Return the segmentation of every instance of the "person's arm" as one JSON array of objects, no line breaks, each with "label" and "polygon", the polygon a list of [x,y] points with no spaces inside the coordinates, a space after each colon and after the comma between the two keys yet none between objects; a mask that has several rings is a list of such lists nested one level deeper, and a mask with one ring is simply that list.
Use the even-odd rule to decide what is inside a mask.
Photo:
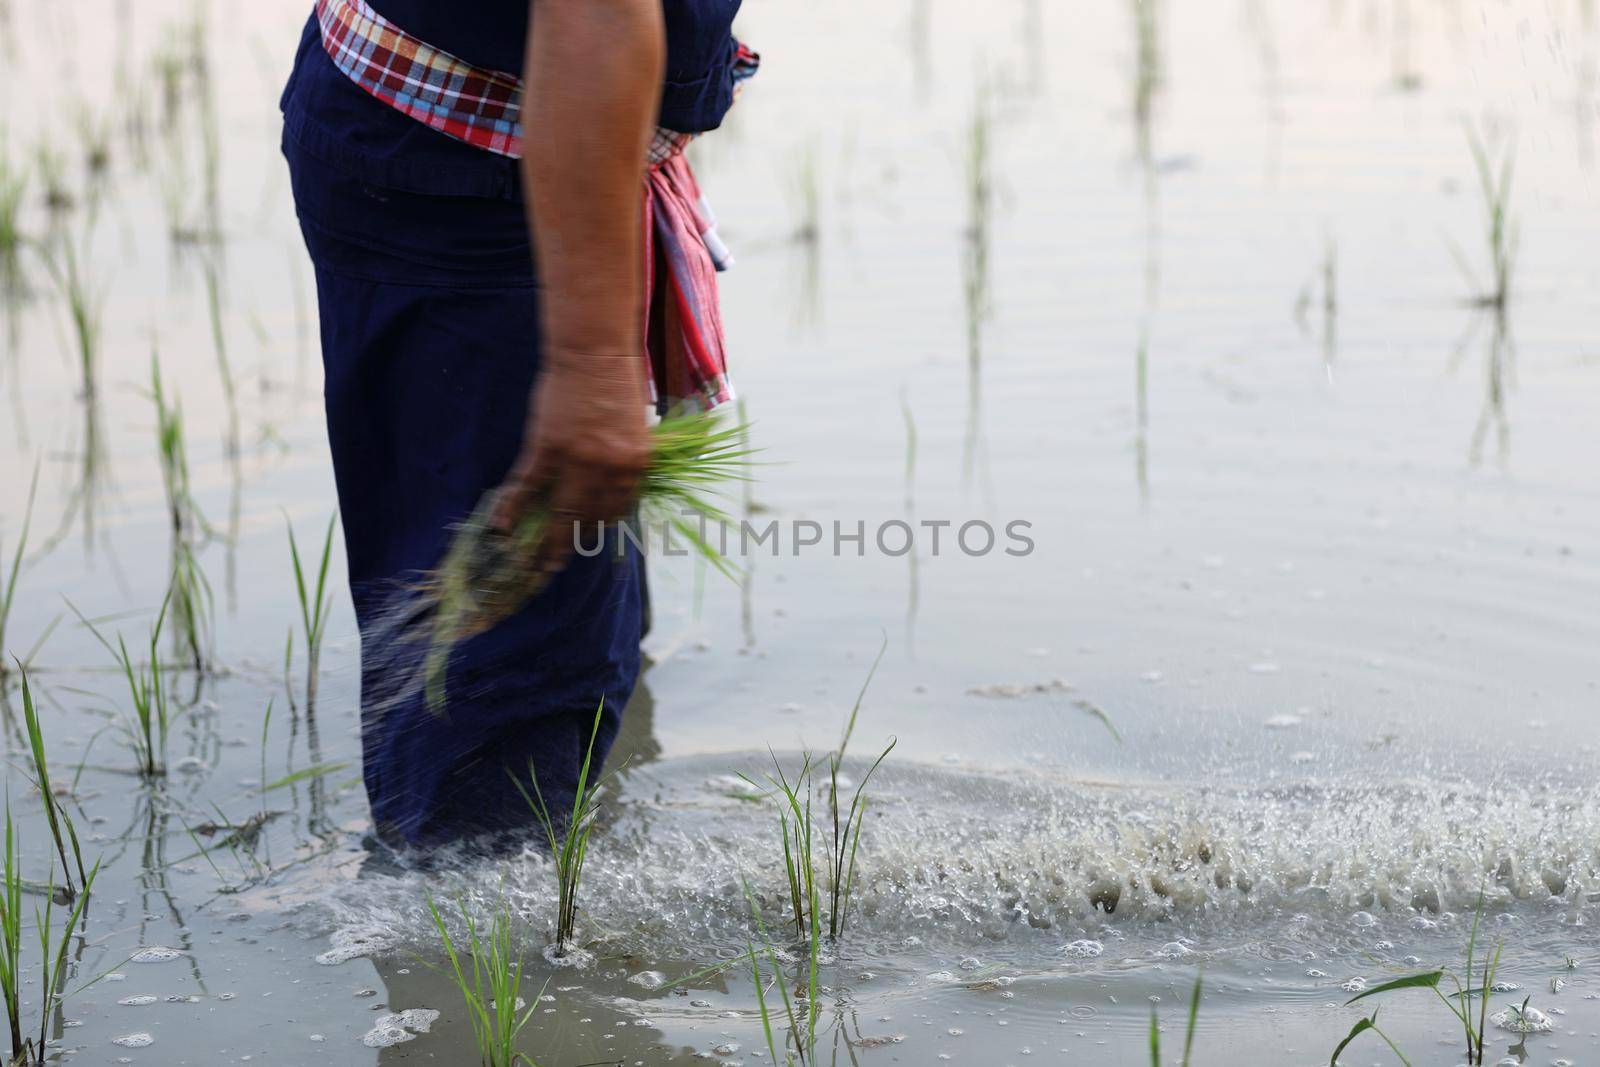
[{"label": "person's arm", "polygon": [[531,0],[522,109],[524,148],[521,163],[525,202],[541,290],[542,367],[532,400],[529,427],[521,454],[503,487],[495,521],[506,528],[524,513],[533,494],[548,490],[553,512],[564,519],[611,520],[627,512],[648,457],[643,351],[642,182],[659,99],[664,55],[661,0]]}]

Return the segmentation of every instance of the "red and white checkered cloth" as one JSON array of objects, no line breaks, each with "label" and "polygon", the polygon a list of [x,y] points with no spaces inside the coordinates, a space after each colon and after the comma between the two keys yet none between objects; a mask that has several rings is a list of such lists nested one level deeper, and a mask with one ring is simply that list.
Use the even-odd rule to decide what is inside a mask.
[{"label": "red and white checkered cloth", "polygon": [[[732,258],[716,234],[714,219],[682,152],[695,136],[658,127],[650,145],[644,187],[645,244],[647,291],[645,358],[652,397],[659,411],[704,410],[731,399],[715,274],[731,266]],[[363,0],[316,0],[323,46],[336,66],[367,93],[446,135],[499,155],[520,158],[523,145],[519,115],[523,83],[512,74],[480,68],[425,43],[387,21]],[[740,43],[733,70],[736,87],[756,72],[760,57]]]}]

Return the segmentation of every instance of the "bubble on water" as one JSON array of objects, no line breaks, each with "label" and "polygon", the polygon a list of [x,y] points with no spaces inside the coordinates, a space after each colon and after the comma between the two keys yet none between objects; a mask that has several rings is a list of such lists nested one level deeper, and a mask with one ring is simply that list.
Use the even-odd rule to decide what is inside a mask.
[{"label": "bubble on water", "polygon": [[413,1008],[379,1019],[380,1023],[386,1019],[391,1019],[403,1026],[418,1033],[428,1033],[431,1026],[440,1016],[441,1012],[437,1010],[424,1008]]},{"label": "bubble on water", "polygon": [[935,984],[946,984],[955,982],[958,980],[955,974],[947,970],[942,970],[929,974],[926,978],[927,982]]},{"label": "bubble on water", "polygon": [[342,964],[355,958],[384,953],[394,946],[394,938],[390,932],[380,927],[372,926],[349,926],[335,930],[329,937],[331,948],[315,957],[315,961],[320,965],[331,966]]},{"label": "bubble on water", "polygon": [[1521,988],[1519,984],[1513,981],[1501,980],[1497,980],[1490,986],[1491,992],[1500,993],[1504,993],[1513,992]]},{"label": "bubble on water", "polygon": [[1358,911],[1353,914],[1350,920],[1353,925],[1363,928],[1369,928],[1377,925],[1378,919],[1372,913],[1365,911]]},{"label": "bubble on water", "polygon": [[1359,993],[1367,990],[1368,982],[1364,977],[1357,976],[1349,979],[1341,984],[1341,989],[1346,992],[1351,993]]},{"label": "bubble on water", "polygon": [[158,1002],[158,997],[151,995],[134,995],[122,998],[117,1001],[118,1004],[124,1006],[143,1006],[152,1005]]},{"label": "bubble on water", "polygon": [[1321,979],[1330,977],[1329,973],[1318,969],[1313,968],[1306,971],[1306,977]]},{"label": "bubble on water", "polygon": [[384,1048],[412,1040],[417,1034],[428,1033],[433,1022],[439,1018],[440,1011],[423,1008],[413,1008],[379,1017],[362,1039],[363,1045],[373,1048]]},{"label": "bubble on water", "polygon": [[631,975],[627,980],[631,984],[637,985],[647,990],[655,990],[661,988],[667,981],[665,974],[659,971],[647,970]]},{"label": "bubble on water", "polygon": [[1168,942],[1151,954],[1158,958],[1169,959],[1181,959],[1196,955],[1191,943],[1181,939],[1176,941]]},{"label": "bubble on water", "polygon": [[102,977],[100,981],[109,982],[120,982],[126,980],[126,974],[119,972],[109,972]]},{"label": "bubble on water", "polygon": [[696,1008],[705,1009],[709,1009],[713,1007],[712,1002],[702,999],[690,1000],[690,1006]]},{"label": "bubble on water", "polygon": [[740,1049],[740,1045],[734,1042],[724,1042],[724,1043],[714,1046],[712,1050],[715,1054],[723,1056],[731,1056],[737,1053]]},{"label": "bubble on water", "polygon": [[1074,958],[1093,958],[1100,957],[1104,951],[1104,945],[1100,941],[1088,939],[1079,939],[1067,943],[1062,950],[1065,955]]},{"label": "bubble on water", "polygon": [[141,1048],[150,1046],[155,1042],[152,1035],[146,1032],[135,1032],[112,1038],[111,1043],[118,1046],[128,1048]]},{"label": "bubble on water", "polygon": [[558,954],[556,944],[545,946],[542,955],[546,962],[556,967],[579,970],[588,969],[597,959],[593,953],[583,949],[569,947],[564,954]]},{"label": "bubble on water", "polygon": [[141,947],[131,955],[130,962],[141,964],[148,964],[168,962],[179,958],[184,954],[180,950],[158,945]]},{"label": "bubble on water", "polygon": [[1525,1008],[1509,1007],[1492,1015],[1491,1019],[1499,1028],[1516,1033],[1542,1033],[1551,1031],[1554,1025],[1553,1021],[1539,1009],[1530,1006]]},{"label": "bubble on water", "polygon": [[231,1001],[236,999],[237,994],[230,992],[224,992],[217,995],[217,999],[220,1001]]},{"label": "bubble on water", "polygon": [[370,1048],[386,1048],[415,1039],[415,1035],[399,1026],[375,1026],[362,1037],[362,1044]]},{"label": "bubble on water", "polygon": [[977,957],[971,956],[967,956],[960,959],[959,966],[962,970],[969,971],[979,970],[982,966],[982,962]]}]

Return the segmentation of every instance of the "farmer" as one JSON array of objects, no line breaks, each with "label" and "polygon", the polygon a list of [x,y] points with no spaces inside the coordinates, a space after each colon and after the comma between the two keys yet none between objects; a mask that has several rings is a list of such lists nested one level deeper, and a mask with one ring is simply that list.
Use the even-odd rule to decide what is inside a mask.
[{"label": "farmer", "polygon": [[501,489],[496,524],[509,527],[540,491],[561,519],[607,521],[627,515],[648,453],[647,408],[706,407],[729,397],[713,275],[726,261],[681,151],[693,135],[718,127],[757,58],[730,36],[739,0],[317,0],[282,98],[285,153],[304,239],[315,267],[329,432],[355,607],[362,630],[364,778],[379,836],[391,843],[423,847],[532,822],[513,775],[527,785],[531,760],[544,795],[569,805],[599,703],[605,701],[594,760],[604,759],[638,676],[646,598],[642,560],[631,543],[591,558],[573,556],[525,611],[459,647],[451,664],[447,715],[428,710],[421,695],[380,700],[390,675],[413,668],[421,650],[388,648],[372,634],[386,596],[440,560],[452,530],[490,489]]}]

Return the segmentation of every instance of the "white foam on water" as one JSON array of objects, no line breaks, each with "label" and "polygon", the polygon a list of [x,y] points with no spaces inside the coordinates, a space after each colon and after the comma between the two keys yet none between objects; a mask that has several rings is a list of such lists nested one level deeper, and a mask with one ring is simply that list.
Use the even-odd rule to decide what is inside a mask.
[{"label": "white foam on water", "polygon": [[[1088,946],[1131,933],[1145,943],[1144,958],[1172,958],[1194,948],[1153,923],[1206,924],[1244,942],[1295,921],[1345,931],[1369,945],[1375,936],[1431,929],[1474,910],[1487,871],[1486,921],[1583,922],[1599,918],[1588,889],[1600,883],[1600,794],[1536,785],[1491,793],[1454,783],[1420,781],[1234,789],[1091,784],[1024,774],[1003,778],[947,768],[889,764],[873,778],[848,935],[856,943],[898,952],[915,935],[932,951],[1004,944],[1092,959]],[[760,762],[720,756],[656,764],[625,786],[617,818],[594,840],[585,871],[579,941],[603,935],[603,952],[698,958],[743,952],[754,931],[746,883],[778,938],[788,897],[775,808],[728,797],[724,772],[747,769],[759,780]],[[320,962],[432,946],[438,940],[423,892],[488,908],[505,898],[531,938],[549,939],[557,893],[549,857],[533,844],[519,855],[427,872],[369,876],[344,885],[325,901],[335,932]]]},{"label": "white foam on water", "polygon": [[419,1034],[429,1033],[432,1025],[440,1016],[440,1011],[426,1008],[414,1008],[382,1016],[375,1020],[373,1027],[362,1038],[363,1045],[373,1048],[383,1048],[413,1040]]},{"label": "white foam on water", "polygon": [[155,1041],[151,1034],[144,1032],[136,1032],[113,1038],[111,1043],[118,1046],[128,1048],[141,1048],[151,1046]]},{"label": "white foam on water", "polygon": [[158,945],[141,947],[130,956],[130,962],[141,964],[150,964],[168,962],[180,958],[184,953],[180,950]]}]

